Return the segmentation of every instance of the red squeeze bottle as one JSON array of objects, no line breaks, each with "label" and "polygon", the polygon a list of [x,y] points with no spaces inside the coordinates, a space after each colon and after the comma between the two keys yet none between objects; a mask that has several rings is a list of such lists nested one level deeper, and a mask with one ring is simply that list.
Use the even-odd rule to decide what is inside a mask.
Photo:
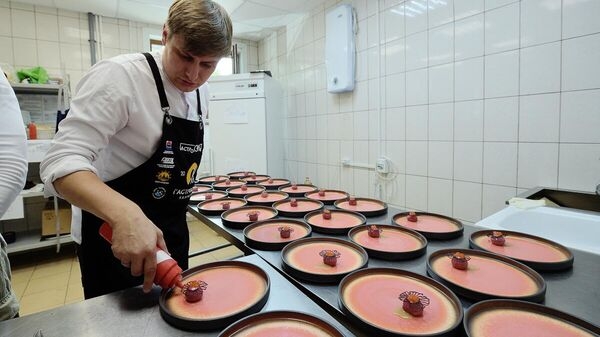
[{"label": "red squeeze bottle", "polygon": [[[163,250],[157,247],[156,250],[156,255],[157,265],[154,279],[154,283],[165,289],[171,288],[175,286],[181,288],[183,287],[181,274],[182,270],[174,259]],[[112,243],[112,228],[107,223],[103,223],[99,230],[101,236],[110,243]]]}]

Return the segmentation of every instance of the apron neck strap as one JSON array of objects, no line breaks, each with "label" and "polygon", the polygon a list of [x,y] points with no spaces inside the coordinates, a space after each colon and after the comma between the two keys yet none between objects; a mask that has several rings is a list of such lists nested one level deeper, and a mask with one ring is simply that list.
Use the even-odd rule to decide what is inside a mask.
[{"label": "apron neck strap", "polygon": [[146,52],[142,54],[145,56],[150,67],[155,81],[159,97],[162,110],[167,114],[169,110],[169,106],[162,80],[158,67],[154,59],[151,54]]}]

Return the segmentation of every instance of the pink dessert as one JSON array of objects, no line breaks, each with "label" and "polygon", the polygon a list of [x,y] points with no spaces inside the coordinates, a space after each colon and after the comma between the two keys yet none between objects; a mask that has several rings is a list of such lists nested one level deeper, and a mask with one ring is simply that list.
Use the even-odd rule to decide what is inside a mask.
[{"label": "pink dessert", "polygon": [[356,199],[355,197],[353,202],[351,196],[350,199],[345,201],[340,201],[336,202],[336,207],[343,209],[358,212],[367,212],[378,211],[384,209],[384,207],[382,203],[375,200],[367,199]]},{"label": "pink dessert", "polygon": [[333,250],[325,249],[327,250],[323,250],[318,254],[323,257],[323,263],[330,266],[335,267],[338,259],[341,255],[337,250]]},{"label": "pink dessert", "polygon": [[399,295],[399,299],[403,302],[403,310],[412,315],[418,317],[423,316],[424,308],[430,304],[430,299],[423,294],[419,292],[413,291],[405,291]]},{"label": "pink dessert", "polygon": [[417,222],[418,220],[418,218],[415,212],[409,212],[409,215],[407,217],[407,221],[413,222]]},{"label": "pink dessert", "polygon": [[323,213],[313,215],[308,218],[307,221],[310,224],[318,227],[339,229],[344,228],[350,228],[354,227],[363,223],[363,219],[354,214],[347,212],[340,211],[336,212],[330,212],[330,218],[328,219],[325,218],[327,213],[323,212]]},{"label": "pink dessert", "polygon": [[374,238],[368,235],[368,230],[364,230],[356,231],[352,236],[353,241],[366,248],[379,251],[390,252],[405,252],[414,251],[423,247],[423,242],[416,237],[404,231],[387,226],[385,231],[381,233],[379,238]]},{"label": "pink dessert", "polygon": [[280,233],[280,237],[285,239],[290,238],[291,234],[294,230],[292,227],[286,225],[286,226],[279,227],[278,229]]},{"label": "pink dessert", "polygon": [[498,231],[492,231],[492,233],[488,235],[492,244],[496,246],[504,246],[505,244],[505,236],[502,232]]},{"label": "pink dessert", "polygon": [[[298,224],[286,222],[273,221],[273,222],[268,223],[257,226],[248,231],[247,236],[256,241],[274,243],[291,241],[290,239],[305,237],[309,232],[308,228]],[[290,228],[289,237],[284,238],[279,228],[283,228],[285,227]]]},{"label": "pink dessert", "polygon": [[305,199],[299,200],[293,198],[288,202],[283,202],[275,206],[277,210],[285,212],[307,212],[317,210],[322,206],[319,203],[314,201]]},{"label": "pink dessert", "polygon": [[[275,212],[267,209],[260,208],[260,209],[248,207],[245,207],[231,211],[230,209],[231,213],[227,214],[225,219],[232,222],[238,222],[245,223],[250,221],[251,222],[270,219],[276,216]],[[250,216],[249,213],[253,214],[253,219],[255,214],[257,216],[257,220],[253,220],[249,219]]]},{"label": "pink dessert", "polygon": [[328,220],[330,220],[332,218],[331,211],[327,209],[325,209],[322,214],[323,219]]},{"label": "pink dessert", "polygon": [[298,202],[297,199],[293,198],[290,201],[290,206],[292,207],[296,207],[298,206]]},{"label": "pink dessert", "polygon": [[185,297],[185,301],[192,303],[200,301],[202,299],[204,290],[206,290],[208,285],[204,281],[192,280],[184,284],[182,291]]},{"label": "pink dessert", "polygon": [[250,211],[247,214],[249,221],[253,221],[254,222],[258,220],[258,217],[260,213],[260,211],[254,210]]},{"label": "pink dessert", "polygon": [[418,221],[414,222],[408,220],[408,216],[398,217],[394,217],[394,222],[399,225],[408,228],[421,232],[440,233],[456,232],[460,227],[454,222],[448,219],[433,215],[428,215],[422,214],[418,216]]},{"label": "pink dessert", "polygon": [[225,201],[221,201],[220,199],[216,199],[209,202],[204,202],[199,208],[203,210],[217,211],[218,210],[225,210],[242,207],[246,204],[243,200],[230,199]]},{"label": "pink dessert", "polygon": [[526,236],[520,236],[516,234],[506,235],[505,244],[501,246],[495,245],[488,236],[481,235],[473,239],[474,243],[486,250],[494,253],[525,261],[530,261],[552,263],[564,261],[568,259],[569,255],[562,249],[551,243]]},{"label": "pink dessert", "polygon": [[375,225],[371,225],[368,229],[368,235],[373,238],[379,238],[381,233],[383,230],[379,228]]},{"label": "pink dessert", "polygon": [[[322,241],[324,242],[311,242],[298,245],[288,250],[284,257],[288,262],[288,264],[299,270],[309,273],[319,275],[332,275],[346,273],[353,271],[361,267],[364,263],[364,258],[360,252],[347,245],[335,242]],[[337,258],[335,267],[324,264],[324,259],[319,253],[324,250],[334,250],[340,253],[343,258]]]},{"label": "pink dessert", "polygon": [[447,255],[451,260],[452,267],[456,269],[463,270],[467,270],[468,268],[468,262],[471,258],[463,253],[461,252],[456,252],[452,254]]}]

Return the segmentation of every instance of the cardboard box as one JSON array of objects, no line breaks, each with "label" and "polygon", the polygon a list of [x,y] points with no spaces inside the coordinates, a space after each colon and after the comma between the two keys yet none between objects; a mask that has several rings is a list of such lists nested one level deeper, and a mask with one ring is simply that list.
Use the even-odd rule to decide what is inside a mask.
[{"label": "cardboard box", "polygon": [[[42,238],[52,237],[56,235],[56,217],[54,209],[47,209],[42,211]],[[71,216],[71,208],[59,208],[58,212],[59,216],[60,224],[60,234],[70,234]]]}]

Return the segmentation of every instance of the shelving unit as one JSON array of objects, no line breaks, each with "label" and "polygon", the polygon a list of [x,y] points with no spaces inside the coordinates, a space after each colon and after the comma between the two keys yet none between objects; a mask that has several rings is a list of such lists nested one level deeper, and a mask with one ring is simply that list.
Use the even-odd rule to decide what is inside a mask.
[{"label": "shelving unit", "polygon": [[[62,244],[73,242],[71,235],[60,235],[60,220],[58,208],[58,198],[52,198],[54,205],[54,213],[56,221],[56,236],[42,239],[42,214],[43,206],[40,205],[50,200],[45,198],[43,191],[37,191],[23,190],[20,194],[22,205],[15,205],[18,207],[23,207],[21,217],[13,217],[5,221],[0,221],[1,229],[5,231],[7,227],[16,232],[16,241],[7,245],[7,254],[31,251],[51,247],[56,247],[56,251],[59,252]],[[12,86],[16,94],[21,95],[56,95],[57,99],[57,111],[69,103],[70,97],[70,93],[68,81],[63,84],[13,84]],[[28,140],[28,149],[27,153],[30,171],[34,170],[37,172],[38,165],[44,157],[51,144],[52,139],[36,139],[34,140]],[[27,209],[29,205],[32,210],[30,215]],[[34,176],[39,173],[31,172]]]}]

